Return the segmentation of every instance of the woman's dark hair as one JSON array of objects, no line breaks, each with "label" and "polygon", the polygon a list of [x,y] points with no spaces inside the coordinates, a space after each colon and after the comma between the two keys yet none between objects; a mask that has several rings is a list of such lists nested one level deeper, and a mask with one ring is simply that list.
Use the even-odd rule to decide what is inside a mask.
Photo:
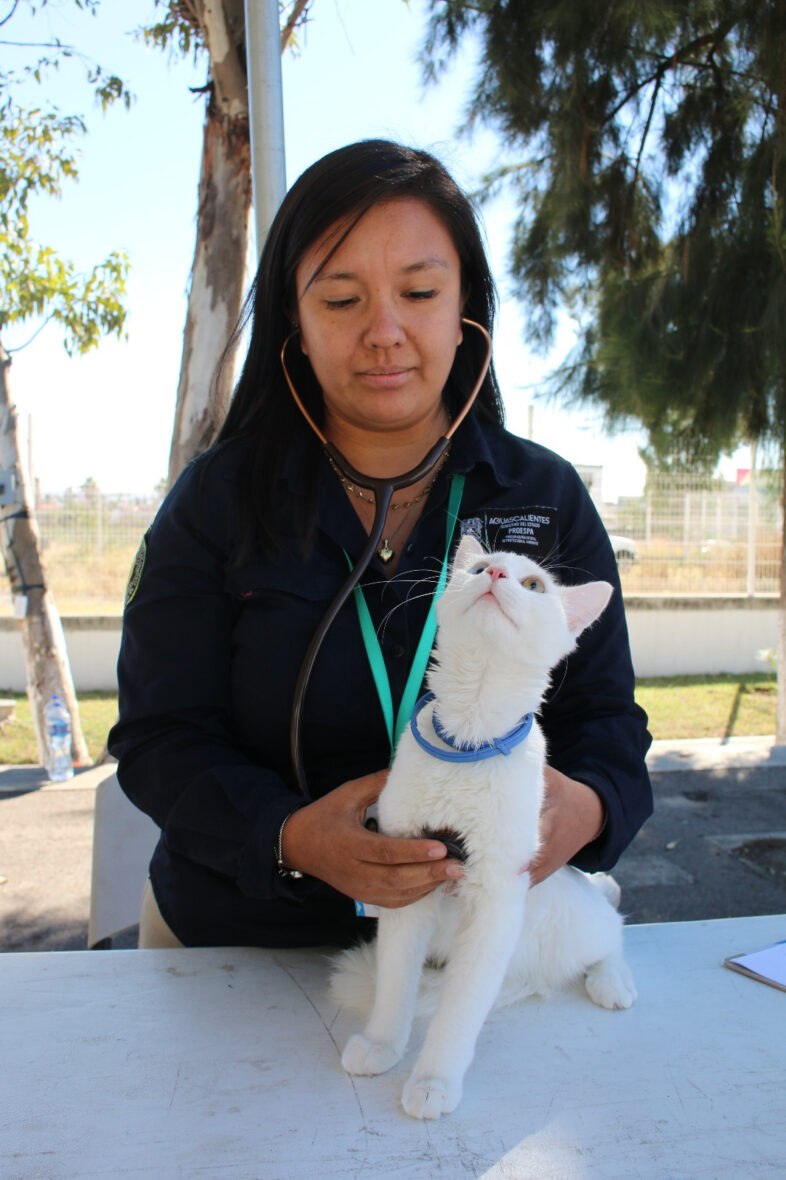
[{"label": "woman's dark hair", "polygon": [[[404,197],[415,197],[428,205],[449,232],[460,260],[466,301],[462,313],[491,331],[496,308],[496,293],[473,206],[439,161],[428,153],[383,140],[365,140],[331,152],[307,169],[289,190],[271,226],[233,344],[250,318],[251,330],[247,355],[218,442],[251,437],[250,464],[242,490],[241,511],[251,513],[243,531],[252,526],[262,541],[275,544],[276,488],[282,463],[296,437],[313,438],[314,455],[319,444],[291,397],[280,364],[280,352],[297,316],[296,270],[305,253],[336,222],[346,226],[330,251],[334,252],[363,215],[378,202]],[[485,343],[480,333],[467,328],[444,391],[450,413],[458,413],[472,388],[485,358]],[[289,370],[296,389],[315,421],[322,423],[322,395],[307,359],[294,342],[286,354]],[[492,364],[475,402],[474,413],[488,421],[503,422],[503,405]]]}]

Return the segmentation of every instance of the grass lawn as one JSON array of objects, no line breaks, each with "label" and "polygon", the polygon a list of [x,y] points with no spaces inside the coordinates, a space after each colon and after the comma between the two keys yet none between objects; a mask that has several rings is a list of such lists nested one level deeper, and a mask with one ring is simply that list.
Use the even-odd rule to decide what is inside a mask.
[{"label": "grass lawn", "polygon": [[[0,689],[0,697],[16,700],[15,719],[0,728],[0,764],[36,764],[39,760],[31,708],[26,695]],[[86,692],[78,694],[81,722],[91,758],[95,759],[103,751],[108,731],[117,718],[117,695],[101,692]]]},{"label": "grass lawn", "polygon": [[776,680],[773,674],[754,673],[743,675],[685,676],[637,681],[636,699],[650,717],[650,730],[655,739],[674,739],[712,737],[721,738],[771,735],[775,733]]},{"label": "grass lawn", "polygon": [[[651,733],[655,739],[674,739],[708,737],[717,738],[770,735],[775,733],[776,682],[774,675],[763,674],[694,676],[642,680],[637,683],[636,699],[649,716]],[[0,696],[17,701],[15,719],[0,730],[0,764],[37,764],[38,756],[30,706],[25,695],[0,689]],[[96,758],[103,750],[107,734],[117,715],[117,698],[113,693],[87,692],[79,694],[81,720],[91,757]]]}]

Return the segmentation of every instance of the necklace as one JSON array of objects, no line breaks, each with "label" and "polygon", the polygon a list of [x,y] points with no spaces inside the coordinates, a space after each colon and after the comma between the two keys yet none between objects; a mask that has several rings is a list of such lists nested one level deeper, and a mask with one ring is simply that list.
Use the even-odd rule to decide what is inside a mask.
[{"label": "necklace", "polygon": [[392,543],[401,529],[408,519],[408,515],[406,512],[400,519],[393,531],[383,538],[382,543],[377,551],[378,555],[384,564],[387,564],[395,555],[396,550],[392,547]]},{"label": "necklace", "polygon": [[[431,480],[416,496],[409,500],[390,504],[388,511],[399,510],[404,510],[404,514],[397,524],[395,529],[384,537],[377,553],[384,564],[388,564],[392,560],[396,553],[392,543],[407,520],[407,511],[424,500],[436,484],[440,472],[449,454],[450,448],[448,447],[438,463]],[[333,469],[348,493],[353,494],[363,502],[375,504],[375,497],[367,496],[344,476],[328,452],[327,457]]]},{"label": "necklace", "polygon": [[[449,446],[439,462],[429,483],[415,497],[410,500],[390,504],[388,511],[408,509],[423,501],[434,487],[441,469],[448,457],[450,450]],[[366,495],[345,477],[329,454],[328,459],[340,481],[349,494],[353,494],[363,502],[375,504],[375,497]]]}]

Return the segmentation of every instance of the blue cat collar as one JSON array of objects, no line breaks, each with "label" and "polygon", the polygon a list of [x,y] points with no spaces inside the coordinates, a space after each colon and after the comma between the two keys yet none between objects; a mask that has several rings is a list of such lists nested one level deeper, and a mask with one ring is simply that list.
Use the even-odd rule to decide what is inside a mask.
[{"label": "blue cat collar", "polygon": [[445,731],[435,714],[432,714],[432,725],[437,736],[451,748],[447,750],[430,743],[420,732],[417,725],[417,719],[424,706],[434,700],[434,693],[427,693],[419,699],[413,711],[410,723],[410,729],[418,745],[433,757],[449,762],[473,762],[483,760],[500,755],[509,756],[513,749],[526,739],[532,727],[533,721],[533,713],[526,714],[515,727],[502,736],[476,746],[466,743],[458,743],[454,737]]}]

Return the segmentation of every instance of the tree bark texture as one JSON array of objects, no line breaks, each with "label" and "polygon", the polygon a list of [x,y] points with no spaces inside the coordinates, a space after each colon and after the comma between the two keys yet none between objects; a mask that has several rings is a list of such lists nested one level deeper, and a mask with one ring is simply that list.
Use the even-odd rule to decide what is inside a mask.
[{"label": "tree bark texture", "polygon": [[233,385],[233,363],[230,355],[219,373],[217,369],[241,310],[245,292],[252,191],[242,0],[197,0],[192,7],[202,28],[210,59],[211,86],[205,121],[200,177],[195,251],[191,274],[168,476],[170,487],[184,466],[212,443],[226,413]]},{"label": "tree bark texture", "polygon": [[77,701],[61,621],[50,592],[41,555],[40,538],[27,479],[21,462],[16,411],[11,401],[8,378],[10,359],[0,345],[0,468],[12,471],[16,482],[16,503],[0,507],[0,541],[12,594],[27,599],[27,614],[19,623],[25,658],[28,696],[31,703],[41,764],[48,759],[43,708],[54,693],[58,695],[70,713],[72,733],[72,760],[76,765],[89,764],[90,757],[82,731]]}]

